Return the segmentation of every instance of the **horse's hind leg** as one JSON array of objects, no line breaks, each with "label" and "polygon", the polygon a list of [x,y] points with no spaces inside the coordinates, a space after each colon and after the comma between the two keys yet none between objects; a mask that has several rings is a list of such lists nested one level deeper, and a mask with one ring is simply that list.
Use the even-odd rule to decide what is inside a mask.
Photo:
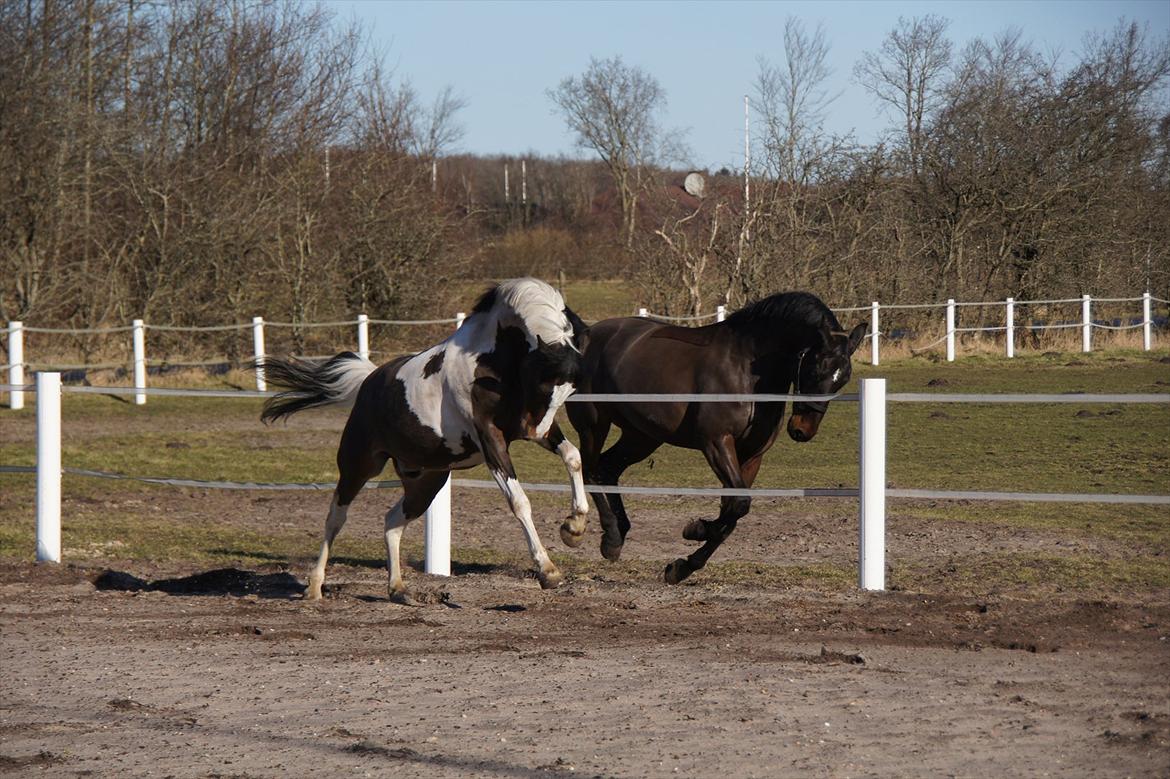
[{"label": "horse's hind leg", "polygon": [[[598,473],[602,484],[616,486],[621,476],[628,467],[647,458],[662,444],[636,431],[624,430],[620,440],[602,454],[598,462]],[[613,493],[605,496],[607,500],[606,510],[602,510],[602,503],[598,501],[599,516],[603,529],[601,552],[606,559],[613,561],[619,560],[625,538],[631,525],[620,494]]]},{"label": "horse's hind leg", "polygon": [[[698,519],[691,521],[683,530],[684,539],[705,541],[702,546],[686,558],[680,558],[667,565],[663,579],[669,584],[677,584],[699,569],[705,566],[710,557],[734,530],[739,519],[750,511],[751,499],[746,496],[728,496],[721,499],[721,509],[718,519],[713,521]],[[715,443],[704,452],[708,462],[724,486],[730,488],[743,488],[751,486],[762,462],[762,454],[757,454],[740,465],[733,445],[729,438]]]},{"label": "horse's hind leg", "polygon": [[391,601],[407,605],[417,605],[404,585],[400,555],[401,538],[406,525],[424,513],[447,480],[448,471],[435,472],[424,472],[414,477],[403,476],[404,495],[385,516],[385,539],[387,556],[388,592]]},{"label": "horse's hind leg", "polygon": [[334,540],[346,521],[349,506],[368,480],[380,473],[386,462],[386,458],[366,453],[347,455],[343,440],[343,448],[339,451],[338,462],[340,474],[338,484],[333,495],[326,521],[324,538],[317,562],[309,575],[306,598],[314,600],[321,598],[326,568]]}]

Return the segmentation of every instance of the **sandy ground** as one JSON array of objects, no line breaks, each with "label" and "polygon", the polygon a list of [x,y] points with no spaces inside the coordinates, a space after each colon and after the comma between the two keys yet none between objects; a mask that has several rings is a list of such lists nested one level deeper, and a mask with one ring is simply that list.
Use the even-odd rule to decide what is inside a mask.
[{"label": "sandy ground", "polygon": [[[729,585],[698,574],[681,587],[666,587],[656,575],[609,577],[598,556],[595,517],[587,545],[568,554],[566,586],[546,593],[516,565],[459,565],[460,575],[445,580],[408,570],[408,580],[431,604],[411,609],[385,601],[385,573],[364,560],[331,567],[324,601],[301,601],[304,566],[212,570],[95,558],[82,566],[4,562],[0,575],[0,773],[25,776],[270,777],[300,775],[459,777],[1114,776],[1170,776],[1170,594],[995,593],[981,596],[901,591],[871,594],[760,586],[749,573]],[[828,501],[791,504],[761,502],[719,554],[719,559],[785,565],[849,561],[857,554],[851,506]],[[891,561],[934,559],[945,576],[947,557],[985,547],[1059,554],[1062,549],[1117,554],[1107,543],[980,525],[910,520],[893,515],[889,532]],[[229,509],[243,528],[279,522],[305,530],[307,561],[315,551],[325,496],[257,496],[242,502],[222,494],[187,490],[160,507],[180,520]],[[704,507],[681,501],[640,508],[624,559],[654,561],[654,571],[686,549],[678,528]],[[455,545],[520,551],[522,536],[495,494],[461,500]],[[391,496],[379,492],[344,531],[377,538],[379,513]],[[552,503],[536,502],[548,547],[561,553]]]}]

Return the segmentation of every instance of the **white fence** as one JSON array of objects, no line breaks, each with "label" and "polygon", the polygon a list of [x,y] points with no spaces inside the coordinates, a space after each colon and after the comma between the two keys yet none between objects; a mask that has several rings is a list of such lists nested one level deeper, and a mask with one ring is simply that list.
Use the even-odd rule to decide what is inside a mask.
[{"label": "white fence", "polygon": [[[1082,352],[1092,352],[1092,331],[1096,329],[1109,331],[1142,330],[1144,351],[1152,350],[1152,302],[1170,305],[1170,301],[1157,298],[1146,292],[1141,297],[1119,298],[1094,298],[1086,294],[1079,298],[1044,300],[1017,300],[1009,297],[1002,301],[976,302],[957,302],[950,298],[944,303],[914,304],[881,304],[876,300],[868,306],[833,308],[834,314],[868,312],[870,320],[869,340],[871,364],[880,365],[880,339],[891,335],[880,330],[881,311],[943,309],[944,313],[942,324],[943,335],[933,341],[917,347],[917,351],[924,351],[946,342],[946,361],[955,361],[957,336],[966,333],[1003,333],[1006,357],[1014,359],[1017,333],[1020,329],[1029,332],[1080,328],[1082,336]],[[1065,305],[1080,303],[1080,316],[1078,322],[1016,326],[1016,307]],[[1093,320],[1092,304],[1120,304],[1141,302],[1141,321],[1128,325],[1122,324],[1112,325]],[[1004,307],[1003,326],[957,327],[957,309],[968,307]],[[670,322],[702,322],[710,320],[721,321],[725,318],[725,308],[721,305],[715,313],[697,316],[675,317],[654,314],[641,307],[637,315]]]},{"label": "white fence", "polygon": [[[1087,502],[1170,505],[1170,496],[917,490],[886,487],[886,401],[946,403],[1125,403],[1170,404],[1170,394],[976,395],[920,393],[886,394],[886,379],[861,379],[859,395],[815,396],[773,395],[576,395],[570,401],[612,402],[684,400],[698,402],[824,400],[859,401],[859,485],[857,489],[708,489],[661,487],[588,487],[589,491],[648,495],[741,495],[761,497],[857,497],[859,508],[859,586],[867,591],[885,589],[885,506],[888,498]],[[137,477],[62,467],[60,450],[61,432],[61,391],[138,394],[139,388],[62,387],[59,372],[37,373],[37,468],[2,466],[0,472],[37,472],[37,560],[59,562],[61,557],[61,481],[63,472],[86,476],[139,480],[153,483],[231,489],[332,489],[334,484],[248,484]],[[426,516],[426,572],[450,576],[450,496],[444,504],[433,504]],[[245,397],[261,396],[269,393],[146,389],[151,394]],[[568,484],[523,484],[527,490],[568,492]],[[496,488],[494,481],[453,480],[457,486]],[[396,486],[396,482],[375,482],[372,487]],[[0,390],[12,391],[14,387],[5,385]]]},{"label": "white fence", "polygon": [[[1113,331],[1143,329],[1143,349],[1152,350],[1152,303],[1170,304],[1146,292],[1139,298],[1091,298],[1088,294],[1078,298],[1047,300],[1007,300],[988,302],[957,302],[951,299],[944,303],[920,304],[881,304],[875,300],[870,306],[835,308],[836,313],[868,312],[871,325],[869,339],[871,364],[880,365],[880,338],[890,336],[880,330],[881,310],[945,309],[942,336],[918,349],[929,349],[945,341],[947,361],[955,360],[957,336],[964,333],[987,332],[1003,333],[1007,358],[1014,358],[1017,330],[1035,331],[1081,328],[1083,352],[1092,351],[1092,331],[1096,329]],[[8,322],[8,383],[23,386],[25,367],[31,367],[25,356],[24,335],[28,333],[73,335],[131,333],[134,386],[140,390],[146,389],[148,361],[146,351],[147,331],[172,332],[197,332],[252,331],[252,359],[265,357],[265,328],[293,328],[354,327],[358,355],[368,358],[370,354],[369,325],[413,326],[462,323],[464,313],[449,319],[421,320],[394,320],[372,319],[360,313],[355,320],[299,324],[266,321],[263,317],[253,317],[250,323],[196,327],[151,325],[138,318],[131,325],[100,328],[57,328],[29,327],[18,321]],[[1080,322],[1016,326],[1016,307],[1061,305],[1081,303]],[[1092,320],[1092,303],[1124,304],[1141,302],[1141,321],[1135,324],[1110,325]],[[956,308],[1004,306],[1003,326],[957,327]],[[724,306],[718,306],[714,313],[696,316],[668,316],[654,314],[640,307],[636,315],[669,322],[698,323],[710,320],[723,321],[728,313]],[[120,364],[67,366],[36,366],[43,370],[125,367]],[[10,408],[23,409],[23,391],[15,390],[10,393]],[[256,388],[262,391],[267,388],[263,371],[256,371]],[[146,403],[147,393],[140,391],[134,395],[136,405]]]}]

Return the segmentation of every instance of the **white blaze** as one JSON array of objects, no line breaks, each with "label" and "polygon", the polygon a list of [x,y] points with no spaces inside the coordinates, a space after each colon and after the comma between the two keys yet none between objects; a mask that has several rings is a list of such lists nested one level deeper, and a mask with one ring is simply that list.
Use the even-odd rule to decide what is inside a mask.
[{"label": "white blaze", "polygon": [[537,436],[542,438],[547,435],[558,409],[575,390],[574,384],[570,383],[563,383],[555,386],[550,396],[549,406],[545,415],[537,427]]}]

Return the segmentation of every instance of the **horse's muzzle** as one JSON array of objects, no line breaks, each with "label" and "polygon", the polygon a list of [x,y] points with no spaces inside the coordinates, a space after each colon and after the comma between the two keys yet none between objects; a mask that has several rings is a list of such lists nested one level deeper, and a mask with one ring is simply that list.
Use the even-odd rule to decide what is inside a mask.
[{"label": "horse's muzzle", "polygon": [[787,431],[790,437],[797,442],[808,442],[816,435],[823,413],[814,411],[806,412],[794,412],[788,420]]}]

